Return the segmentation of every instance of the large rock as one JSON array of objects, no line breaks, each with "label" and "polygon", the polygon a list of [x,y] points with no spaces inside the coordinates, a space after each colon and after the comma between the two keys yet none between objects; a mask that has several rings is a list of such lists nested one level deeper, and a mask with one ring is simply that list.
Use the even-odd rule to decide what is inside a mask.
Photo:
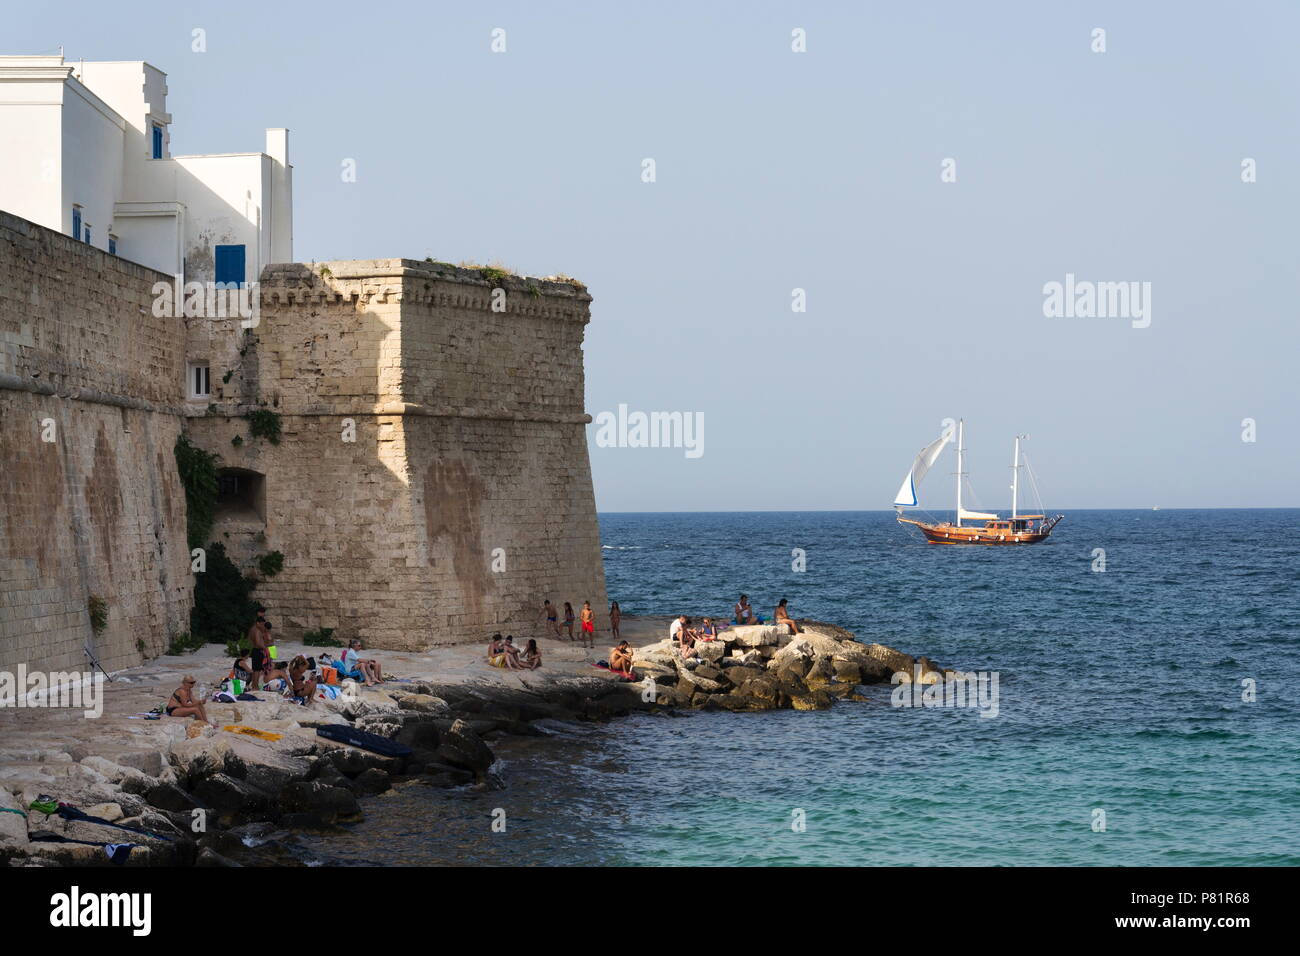
[{"label": "large rock", "polygon": [[787,642],[789,638],[788,628],[783,625],[741,625],[727,628],[721,636],[726,643],[743,648],[756,648],[762,646],[778,646]]},{"label": "large rock", "polygon": [[[398,700],[399,709],[415,711],[426,714],[444,714],[450,712],[450,707],[447,701],[437,697],[424,694],[408,694]],[[375,715],[366,715],[370,718]]]},{"label": "large rock", "polygon": [[911,656],[886,646],[874,643],[867,646],[867,652],[871,658],[878,661],[887,667],[891,675],[896,672],[902,672],[907,675],[909,683],[916,660]]},{"label": "large rock", "polygon": [[280,795],[280,806],[286,814],[299,814],[311,817],[323,824],[331,824],[354,821],[361,817],[361,810],[354,794],[344,788],[331,786],[315,781],[299,781],[291,784]]},{"label": "large rock", "polygon": [[480,777],[485,773],[495,760],[493,753],[474,730],[462,719],[456,719],[449,729],[440,735],[438,755],[447,762],[473,771]]},{"label": "large rock", "polygon": [[[788,701],[788,697],[783,694],[780,681],[773,675],[767,674],[761,674],[750,679],[738,691],[747,697],[764,701],[772,708],[777,708],[782,706]],[[806,688],[799,687],[800,692]]]},{"label": "large rock", "polygon": [[718,640],[714,641],[699,641],[696,645],[697,656],[703,661],[716,663],[722,660],[726,653],[727,645],[723,641]]},{"label": "large rock", "polygon": [[749,680],[763,676],[766,672],[762,667],[739,665],[724,669],[722,673],[723,679],[733,687],[739,688]]},{"label": "large rock", "polygon": [[[20,800],[5,787],[0,787],[0,847],[25,847],[28,843],[27,809],[21,805]],[[12,810],[22,811],[20,813],[8,812]]]},{"label": "large rock", "polygon": [[708,677],[698,676],[696,672],[683,665],[678,668],[678,690],[684,693],[689,693],[692,697],[697,694],[717,694],[722,692],[726,689],[721,682]]},{"label": "large rock", "polygon": [[819,689],[810,689],[806,694],[791,695],[791,704],[794,709],[804,711],[829,709],[833,704],[832,698],[826,691]]},{"label": "large rock", "polygon": [[199,808],[203,805],[189,793],[174,784],[159,781],[144,794],[147,802],[158,809],[175,812],[189,812]]},{"label": "large rock", "polygon": [[633,649],[633,656],[634,668],[642,661],[673,667],[678,658],[675,648],[671,641],[666,639],[658,642]]},{"label": "large rock", "polygon": [[270,795],[245,781],[230,776],[221,771],[209,775],[200,780],[195,789],[195,795],[220,815],[254,815],[268,809],[272,803]]}]

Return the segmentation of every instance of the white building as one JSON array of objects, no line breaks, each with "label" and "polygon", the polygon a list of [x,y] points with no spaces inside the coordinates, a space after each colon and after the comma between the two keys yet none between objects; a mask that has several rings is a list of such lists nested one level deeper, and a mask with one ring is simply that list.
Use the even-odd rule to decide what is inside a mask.
[{"label": "white building", "polygon": [[66,63],[61,56],[0,56],[0,209],[78,238],[104,250],[169,274],[183,274],[187,281],[255,282],[265,264],[292,261],[292,169],[287,160],[288,130],[266,130],[266,152],[174,157],[169,150],[171,117],[166,110],[166,75],[143,61]]}]

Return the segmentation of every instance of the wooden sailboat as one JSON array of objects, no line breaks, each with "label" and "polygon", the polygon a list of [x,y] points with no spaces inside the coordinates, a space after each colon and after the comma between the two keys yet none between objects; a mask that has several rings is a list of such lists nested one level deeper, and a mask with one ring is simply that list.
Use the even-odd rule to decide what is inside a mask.
[{"label": "wooden sailboat", "polygon": [[[1059,515],[1049,518],[1044,514],[1019,514],[1019,480],[1021,465],[1020,441],[1028,436],[1016,436],[1014,444],[1011,513],[1009,518],[1000,518],[997,514],[965,510],[962,495],[964,480],[964,421],[959,421],[957,427],[957,457],[955,522],[926,522],[903,517],[904,508],[914,508],[918,505],[917,490],[922,479],[952,437],[949,431],[921,450],[904,480],[894,501],[898,523],[916,526],[930,543],[943,544],[1014,545],[1037,543],[1047,539],[1055,526],[1065,516]],[[980,523],[963,525],[963,521]]]}]

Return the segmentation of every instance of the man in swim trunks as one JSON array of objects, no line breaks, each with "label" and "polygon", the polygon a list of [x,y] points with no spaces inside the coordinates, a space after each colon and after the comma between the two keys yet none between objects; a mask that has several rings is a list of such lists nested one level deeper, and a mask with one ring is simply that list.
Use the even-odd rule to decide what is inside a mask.
[{"label": "man in swim trunks", "polygon": [[608,662],[610,670],[630,676],[632,672],[633,654],[626,640],[622,640],[617,646],[611,649]]},{"label": "man in swim trunks", "polygon": [[589,601],[584,601],[581,613],[581,627],[585,643],[588,648],[594,647],[594,612],[591,607]]},{"label": "man in swim trunks", "polygon": [[548,599],[545,599],[543,609],[543,614],[554,634],[557,639],[561,636],[560,628],[558,622],[558,615],[557,610]]},{"label": "man in swim trunks", "polygon": [[257,615],[255,621],[248,631],[248,640],[252,646],[251,655],[251,661],[253,674],[252,681],[252,691],[259,690],[264,673],[271,668],[271,660],[267,648],[269,644],[269,635],[264,616],[265,608],[259,605],[256,610]]}]

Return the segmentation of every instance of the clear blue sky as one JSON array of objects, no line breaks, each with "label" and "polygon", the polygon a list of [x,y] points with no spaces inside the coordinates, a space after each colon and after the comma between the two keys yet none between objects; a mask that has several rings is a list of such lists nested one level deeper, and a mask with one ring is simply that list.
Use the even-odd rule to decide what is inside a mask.
[{"label": "clear blue sky", "polygon": [[[98,3],[4,4],[4,52],[37,53],[64,45],[69,59],[146,59],[168,73],[174,153],[260,150],[264,126],[289,126],[295,175],[296,254],[299,260],[401,256],[500,262],[527,274],[563,272],[585,279],[595,298],[586,344],[587,408],[703,411],[706,454],[692,461],[677,449],[591,449],[600,510],[886,509],[911,458],[949,416],[967,418],[972,482],[984,507],[1005,507],[1011,435],[1023,431],[1050,508],[1300,506],[1297,225],[1300,7],[1292,3],[533,3]],[[1152,282],[1152,326],[1134,330],[1125,319],[1045,319],[1042,286],[1070,272],[1085,280]],[[921,500],[950,509],[947,452]],[[492,28],[506,29],[507,54],[489,52]],[[943,158],[957,159],[957,183],[939,182]],[[806,29],[808,53],[790,52],[792,28]],[[1242,158],[1257,160],[1258,183],[1241,183]],[[190,52],[193,28],[207,29],[207,53]],[[642,158],[656,159],[658,182],[641,183]],[[794,287],[807,289],[808,312],[790,311]],[[1258,442],[1240,441],[1244,417],[1257,419]],[[1092,28],[1107,29],[1105,54],[1090,51]],[[357,160],[357,183],[340,181],[343,159]]]}]

